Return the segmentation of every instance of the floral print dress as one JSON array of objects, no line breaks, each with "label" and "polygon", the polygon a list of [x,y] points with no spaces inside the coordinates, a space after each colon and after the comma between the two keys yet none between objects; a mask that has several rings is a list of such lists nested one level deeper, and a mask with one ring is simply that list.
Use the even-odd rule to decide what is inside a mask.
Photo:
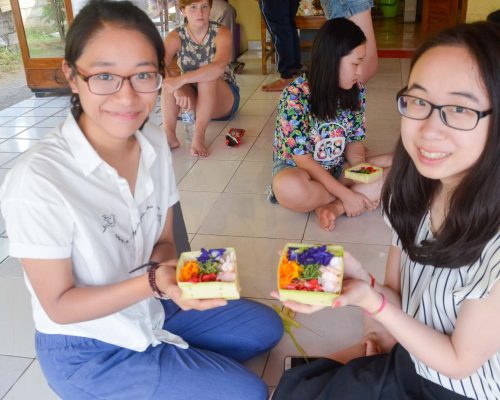
[{"label": "floral print dress", "polygon": [[364,88],[359,82],[361,106],[359,110],[339,109],[334,120],[323,121],[318,119],[311,114],[310,95],[309,83],[305,75],[301,75],[290,84],[283,92],[278,107],[278,114],[275,128],[273,157],[274,161],[283,161],[292,166],[297,166],[292,157],[296,155],[304,155],[311,154],[316,162],[337,177],[341,174],[345,160],[345,148],[348,143],[365,140],[365,113],[366,101]]},{"label": "floral print dress", "polygon": [[[183,25],[177,28],[176,28],[181,42],[181,46],[177,55],[178,57],[178,65],[182,72],[183,73],[195,70],[212,62],[215,56],[216,51],[215,40],[220,26],[217,22],[210,21],[208,31],[201,44],[196,43],[190,36],[188,30],[187,25]],[[228,63],[225,69],[224,73],[222,77],[225,81],[236,84],[234,75]]]}]

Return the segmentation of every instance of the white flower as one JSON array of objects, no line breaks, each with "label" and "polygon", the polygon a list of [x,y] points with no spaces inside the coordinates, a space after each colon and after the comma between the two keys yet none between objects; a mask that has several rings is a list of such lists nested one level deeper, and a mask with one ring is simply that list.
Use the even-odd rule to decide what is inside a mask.
[{"label": "white flower", "polygon": [[[318,280],[322,287],[325,292],[336,292],[340,291],[340,269],[337,267],[327,266],[329,267],[320,267],[320,271],[321,275]],[[338,257],[333,257],[336,258]]]}]

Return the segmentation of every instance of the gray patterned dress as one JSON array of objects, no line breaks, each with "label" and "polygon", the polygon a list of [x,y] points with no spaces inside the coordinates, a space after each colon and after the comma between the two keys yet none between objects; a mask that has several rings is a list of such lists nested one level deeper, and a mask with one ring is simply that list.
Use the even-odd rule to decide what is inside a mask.
[{"label": "gray patterned dress", "polygon": [[[217,22],[210,21],[207,35],[204,38],[201,44],[196,43],[190,36],[186,24],[176,28],[181,42],[181,46],[177,55],[178,59],[177,63],[182,72],[183,73],[195,70],[212,62],[215,56],[216,51],[215,40],[220,26]],[[236,84],[233,72],[231,70],[228,63],[226,67],[222,78],[229,83]]]}]

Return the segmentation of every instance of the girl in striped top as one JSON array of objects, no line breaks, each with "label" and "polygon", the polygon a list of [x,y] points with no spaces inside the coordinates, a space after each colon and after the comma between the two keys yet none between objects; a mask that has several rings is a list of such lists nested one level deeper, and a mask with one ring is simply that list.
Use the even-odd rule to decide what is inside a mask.
[{"label": "girl in striped top", "polygon": [[[500,399],[500,214],[500,73],[500,28],[493,23],[480,22],[453,28],[440,33],[417,51],[411,66],[408,85],[397,94],[398,109],[402,115],[401,136],[395,152],[393,165],[384,189],[382,200],[386,215],[395,233],[388,259],[384,286],[377,284],[352,256],[346,255],[345,281],[343,293],[332,306],[355,305],[361,307],[383,326],[398,342],[388,353],[356,358],[344,363],[328,360],[310,364],[303,369],[285,374],[273,399],[322,399]],[[298,311],[313,312],[316,307],[285,303]]]}]

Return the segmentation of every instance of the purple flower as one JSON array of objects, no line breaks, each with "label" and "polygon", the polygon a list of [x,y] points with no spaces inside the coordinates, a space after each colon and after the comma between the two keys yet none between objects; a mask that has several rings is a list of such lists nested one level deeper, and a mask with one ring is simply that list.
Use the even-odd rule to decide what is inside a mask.
[{"label": "purple flower", "polygon": [[302,265],[319,264],[324,266],[328,265],[333,257],[333,255],[327,251],[327,245],[322,245],[324,246],[319,246],[303,248],[291,247],[288,248],[288,259],[297,262]]},{"label": "purple flower", "polygon": [[211,249],[207,250],[203,248],[201,248],[201,255],[195,259],[201,263],[205,263],[211,260],[218,260],[224,254],[225,250],[224,248],[216,249]]}]

